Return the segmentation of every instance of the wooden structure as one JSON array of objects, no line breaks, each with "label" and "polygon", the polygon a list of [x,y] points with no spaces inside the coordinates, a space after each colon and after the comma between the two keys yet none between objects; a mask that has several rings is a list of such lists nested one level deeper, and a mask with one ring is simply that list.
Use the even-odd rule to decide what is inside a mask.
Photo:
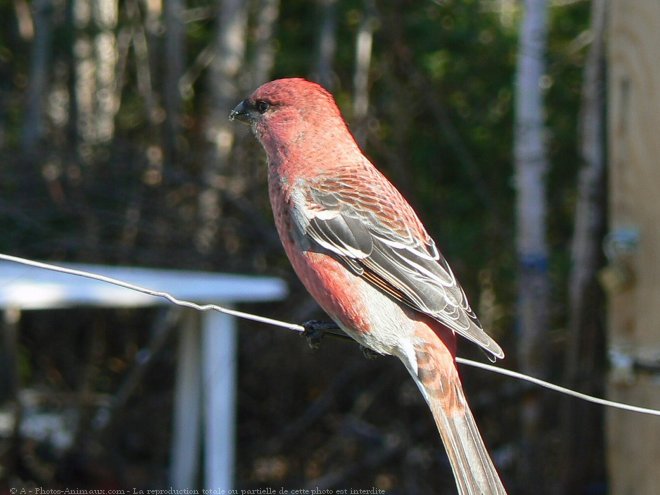
[{"label": "wooden structure", "polygon": [[[233,489],[236,357],[235,352],[237,339],[235,317],[213,311],[200,313],[191,310],[181,331],[174,410],[174,425],[170,474],[172,486],[178,489],[199,488],[200,471],[203,488],[218,491]],[[1,260],[0,265],[0,310],[17,322],[21,311],[78,307],[82,306],[104,308],[145,307],[170,304],[167,300],[99,281],[27,266]],[[153,290],[164,291],[179,299],[202,304],[216,304],[226,307],[235,303],[280,300],[288,293],[284,282],[279,279],[199,272],[73,264],[57,264],[61,266],[104,276]],[[201,446],[204,453],[204,465],[200,466]]]},{"label": "wooden structure", "polygon": [[[609,331],[609,347],[613,366],[608,385],[610,399],[660,409],[660,321],[660,0],[610,0],[608,44],[608,59],[609,161],[610,233],[605,246],[608,255]],[[609,409],[607,413],[608,459],[611,495],[656,495],[660,486],[660,418]]]}]

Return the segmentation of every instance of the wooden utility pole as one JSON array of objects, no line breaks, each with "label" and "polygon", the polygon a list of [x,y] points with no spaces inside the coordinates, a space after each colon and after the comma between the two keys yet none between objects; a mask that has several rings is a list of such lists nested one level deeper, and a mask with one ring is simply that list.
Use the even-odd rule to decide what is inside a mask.
[{"label": "wooden utility pole", "polygon": [[[609,73],[608,77],[610,185],[610,232],[605,244],[608,266],[604,274],[609,297],[609,348],[613,366],[609,379],[609,395],[611,399],[660,409],[660,374],[657,365],[660,360],[660,192],[660,70],[660,2],[656,0],[612,0],[609,21],[608,48]],[[657,495],[660,484],[660,418],[635,414],[609,409],[607,414],[608,458],[611,495]]]}]

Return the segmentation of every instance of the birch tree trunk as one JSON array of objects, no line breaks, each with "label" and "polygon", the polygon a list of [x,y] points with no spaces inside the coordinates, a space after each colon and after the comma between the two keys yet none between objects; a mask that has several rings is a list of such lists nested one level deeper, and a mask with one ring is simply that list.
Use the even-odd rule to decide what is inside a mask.
[{"label": "birch tree trunk", "polygon": [[247,23],[247,3],[242,0],[223,0],[220,5],[216,29],[214,55],[209,70],[210,109],[206,126],[206,138],[211,144],[203,173],[203,190],[200,194],[198,202],[199,216],[199,226],[195,238],[196,247],[203,254],[209,254],[216,243],[221,211],[221,192],[227,182],[227,167],[234,140],[234,128],[228,120],[228,109],[233,108],[239,97],[237,79],[244,60]]},{"label": "birch tree trunk", "polygon": [[[545,176],[548,166],[544,121],[542,83],[546,68],[544,59],[547,40],[547,26],[548,8],[546,0],[524,0],[525,11],[520,30],[516,80],[515,136],[514,152],[515,158],[516,212],[518,271],[518,320],[519,332],[518,355],[520,371],[534,376],[544,377],[546,373],[546,347],[548,328],[549,287],[548,268],[548,250],[546,236],[546,193]],[[522,403],[522,451],[520,456],[519,479],[522,487],[539,487],[537,493],[543,493],[542,469],[539,461],[541,445],[539,441],[541,414],[541,402],[538,397],[530,396]]]},{"label": "birch tree trunk", "polygon": [[373,37],[376,21],[376,14],[374,0],[365,0],[365,6],[362,21],[359,26],[356,38],[355,55],[355,65],[353,81],[354,90],[353,105],[353,116],[355,132],[355,137],[358,143],[363,149],[366,145],[367,135],[367,124],[366,120],[369,106],[368,78],[371,65]]},{"label": "birch tree trunk", "polygon": [[[605,172],[606,168],[605,149],[605,39],[607,0],[592,0],[591,19],[592,43],[586,60],[582,90],[582,106],[580,118],[580,152],[582,164],[578,180],[578,197],[575,214],[574,234],[571,249],[571,270],[569,282],[567,353],[564,382],[566,386],[601,396],[604,385],[598,377],[602,376],[602,370],[598,370],[599,358],[602,353],[604,334],[603,322],[593,314],[603,308],[603,298],[597,282],[597,271],[602,263],[601,243],[605,227]],[[603,450],[598,446],[597,430],[593,425],[602,424],[602,412],[579,401],[565,400],[562,429],[563,439],[562,470],[563,478],[556,493],[579,493],[585,490],[590,476],[597,476],[602,468],[603,458],[594,454]]]}]

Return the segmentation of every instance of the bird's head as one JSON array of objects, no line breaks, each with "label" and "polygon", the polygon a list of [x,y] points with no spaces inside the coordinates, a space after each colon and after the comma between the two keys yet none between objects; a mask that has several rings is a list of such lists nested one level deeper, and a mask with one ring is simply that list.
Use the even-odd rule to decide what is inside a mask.
[{"label": "bird's head", "polygon": [[271,81],[260,86],[250,96],[239,103],[229,115],[230,120],[236,120],[248,124],[269,155],[273,150],[286,151],[293,146],[302,144],[308,136],[318,143],[331,140],[354,141],[331,94],[318,84],[301,78],[288,78]]}]

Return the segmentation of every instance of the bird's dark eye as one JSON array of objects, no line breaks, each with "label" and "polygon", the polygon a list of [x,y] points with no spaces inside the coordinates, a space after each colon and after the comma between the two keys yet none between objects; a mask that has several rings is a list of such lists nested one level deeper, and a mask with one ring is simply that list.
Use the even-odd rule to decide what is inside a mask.
[{"label": "bird's dark eye", "polygon": [[255,106],[257,110],[260,114],[263,114],[269,109],[270,105],[267,101],[260,100],[255,103]]}]

